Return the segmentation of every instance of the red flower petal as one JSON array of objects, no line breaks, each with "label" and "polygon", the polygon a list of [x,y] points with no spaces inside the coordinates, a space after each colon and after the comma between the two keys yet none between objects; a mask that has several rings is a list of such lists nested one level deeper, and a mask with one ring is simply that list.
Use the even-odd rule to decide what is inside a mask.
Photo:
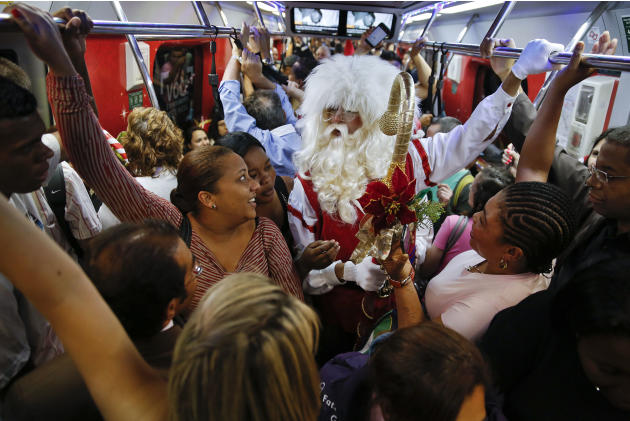
[{"label": "red flower petal", "polygon": [[377,216],[378,216],[385,213],[385,209],[382,204],[380,200],[373,200],[370,202],[365,206],[363,206],[364,212]]},{"label": "red flower petal", "polygon": [[397,193],[401,192],[406,188],[409,183],[409,180],[406,174],[398,167],[396,167],[392,176],[392,190]]},{"label": "red flower petal", "polygon": [[373,220],[373,226],[375,233],[379,233],[382,229],[386,228],[385,214],[379,216],[375,216]]},{"label": "red flower petal", "polygon": [[414,178],[407,186],[400,196],[400,203],[405,204],[409,203],[414,196],[415,194],[415,180]]},{"label": "red flower petal", "polygon": [[386,218],[387,226],[390,227],[396,222],[397,216],[398,215],[391,214],[387,214]]},{"label": "red flower petal", "polygon": [[412,211],[407,208],[407,206],[403,206],[397,215],[399,220],[403,225],[418,221],[415,212]]},{"label": "red flower petal", "polygon": [[390,195],[390,191],[386,184],[380,181],[372,181],[367,185],[366,192],[368,194],[374,195],[375,194],[379,196],[384,195]]}]

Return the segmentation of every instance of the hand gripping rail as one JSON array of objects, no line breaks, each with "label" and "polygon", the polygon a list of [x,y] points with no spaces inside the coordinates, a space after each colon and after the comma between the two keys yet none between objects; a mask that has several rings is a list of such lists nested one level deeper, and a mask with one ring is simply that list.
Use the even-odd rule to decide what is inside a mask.
[{"label": "hand gripping rail", "polygon": [[[601,69],[623,71],[630,71],[630,57],[593,54],[581,54],[585,59],[586,65],[596,68]],[[456,54],[481,57],[479,45],[472,44],[442,43],[429,41],[425,43],[425,48],[442,48]],[[492,56],[518,59],[523,50],[519,48],[496,47]],[[550,60],[552,63],[565,65],[569,63],[572,53],[568,52],[551,53]]]}]

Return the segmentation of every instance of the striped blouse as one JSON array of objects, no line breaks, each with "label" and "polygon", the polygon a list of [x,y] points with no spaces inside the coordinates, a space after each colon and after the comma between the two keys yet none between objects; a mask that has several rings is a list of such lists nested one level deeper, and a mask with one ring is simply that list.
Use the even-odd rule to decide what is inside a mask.
[{"label": "striped blouse", "polygon": [[[143,188],[118,161],[104,137],[98,121],[89,104],[83,81],[78,75],[69,77],[56,77],[50,72],[47,78],[48,97],[67,153],[76,170],[121,221],[140,222],[146,218],[163,219],[178,227],[183,215],[173,204]],[[256,272],[268,276],[288,293],[303,300],[303,294],[300,281],[287,246],[279,230],[273,222],[265,218],[261,218],[249,242],[238,263],[236,272]],[[197,287],[192,305],[194,309],[209,287],[216,283],[229,274],[221,266],[197,233],[193,229],[190,247],[203,269],[197,280]]]}]

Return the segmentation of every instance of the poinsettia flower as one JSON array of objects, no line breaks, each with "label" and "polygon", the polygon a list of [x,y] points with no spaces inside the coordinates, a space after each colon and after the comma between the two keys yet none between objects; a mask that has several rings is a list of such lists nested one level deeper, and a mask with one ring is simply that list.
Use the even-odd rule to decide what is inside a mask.
[{"label": "poinsettia flower", "polygon": [[407,176],[400,168],[396,167],[392,176],[391,184],[391,188],[381,181],[374,181],[369,183],[367,187],[366,192],[359,200],[365,212],[373,215],[372,223],[374,230],[377,234],[384,228],[390,228],[394,226],[397,219],[402,225],[411,223],[417,220],[415,212],[411,211],[407,206],[415,194],[415,179],[410,181]]}]

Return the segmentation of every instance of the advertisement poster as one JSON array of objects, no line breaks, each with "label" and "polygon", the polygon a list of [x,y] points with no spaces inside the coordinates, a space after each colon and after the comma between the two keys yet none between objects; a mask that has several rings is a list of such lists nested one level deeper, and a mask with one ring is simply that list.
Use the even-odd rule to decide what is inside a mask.
[{"label": "advertisement poster", "polygon": [[194,50],[184,47],[172,46],[168,47],[160,48],[156,54],[153,81],[160,106],[162,110],[166,111],[174,122],[180,127],[184,127],[186,122],[192,120],[193,116],[193,84],[195,75],[194,72]]}]

